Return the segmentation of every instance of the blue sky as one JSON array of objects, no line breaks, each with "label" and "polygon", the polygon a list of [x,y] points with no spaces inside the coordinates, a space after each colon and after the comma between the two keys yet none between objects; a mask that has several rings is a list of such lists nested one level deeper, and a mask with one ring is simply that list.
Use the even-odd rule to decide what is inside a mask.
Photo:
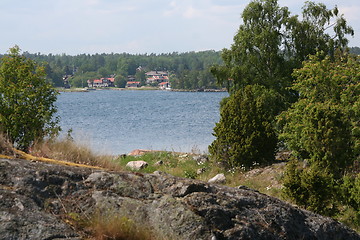
[{"label": "blue sky", "polygon": [[[182,52],[208,50],[219,50],[230,47],[241,21],[240,13],[251,0],[135,0],[19,0],[0,0],[0,53],[4,53],[17,43],[23,51],[58,54],[64,53],[74,55],[84,53],[120,53],[124,52],[133,53],[157,53]],[[355,31],[355,37],[350,39],[350,46],[360,46],[360,0],[318,0],[314,2],[323,2],[329,9],[337,5]],[[295,14],[300,14],[303,2],[296,0],[279,0],[280,6],[288,6],[290,11]]]}]

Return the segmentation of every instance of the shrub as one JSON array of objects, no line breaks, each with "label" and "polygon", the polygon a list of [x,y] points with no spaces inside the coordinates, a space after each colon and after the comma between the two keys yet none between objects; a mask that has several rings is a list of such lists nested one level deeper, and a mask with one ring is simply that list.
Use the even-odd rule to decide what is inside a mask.
[{"label": "shrub", "polygon": [[279,95],[273,91],[259,85],[249,85],[244,88],[231,95],[226,101],[222,103],[220,121],[215,126],[213,135],[217,138],[209,147],[209,151],[212,156],[229,168],[236,167],[243,167],[247,169],[251,168],[256,162],[263,166],[274,161],[274,155],[277,143],[277,136],[273,125],[274,117],[277,113],[279,109]]},{"label": "shrub", "polygon": [[335,214],[337,210],[336,191],[336,184],[332,175],[325,170],[319,167],[307,168],[308,169],[299,168],[297,160],[289,163],[283,177],[284,193],[297,204],[304,207],[309,210],[322,214],[331,216]]},{"label": "shrub", "polygon": [[1,129],[9,139],[11,143],[22,150],[28,150],[35,140],[51,135],[55,134],[60,130],[57,126],[58,119],[54,117],[56,110],[54,105],[57,93],[47,81],[46,83],[45,72],[44,68],[38,65],[32,60],[20,55],[20,48],[16,46],[10,49],[9,54],[1,59],[0,68],[0,123]]},{"label": "shrub", "polygon": [[351,132],[351,123],[343,112],[342,108],[329,102],[319,103],[314,103],[306,99],[302,99],[295,103],[293,107],[281,114],[280,119],[286,122],[280,135],[280,139],[284,140],[296,156],[303,160],[307,160],[311,164],[320,165],[323,169],[327,168],[336,178],[340,178],[347,167],[351,166],[353,162],[353,148]]},{"label": "shrub", "polygon": [[344,204],[346,204],[352,207],[355,211],[355,216],[354,220],[355,224],[360,225],[360,172],[357,176],[345,175],[343,179],[343,183],[341,187],[341,198]]}]

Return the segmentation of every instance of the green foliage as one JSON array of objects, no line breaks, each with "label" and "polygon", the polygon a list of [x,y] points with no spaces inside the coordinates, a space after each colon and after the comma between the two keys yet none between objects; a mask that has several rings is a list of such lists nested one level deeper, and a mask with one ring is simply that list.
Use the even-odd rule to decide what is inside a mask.
[{"label": "green foliage", "polygon": [[319,166],[306,169],[300,168],[298,166],[298,162],[294,161],[288,164],[283,179],[284,193],[298,204],[312,211],[326,215],[334,215],[336,212],[336,201],[334,201],[334,197],[336,194],[336,185],[333,176],[321,167]]},{"label": "green foliage", "polygon": [[323,57],[323,54],[318,54],[310,58],[301,69],[294,71],[294,75],[297,79],[294,84],[293,89],[299,92],[302,99],[310,103],[317,103],[321,104],[325,103],[329,105],[337,106],[348,121],[350,120],[352,141],[354,145],[353,148],[355,155],[360,155],[360,125],[358,119],[360,119],[360,66],[359,57],[352,56],[345,53],[337,52],[333,62],[329,57]]},{"label": "green foliage", "polygon": [[254,164],[264,165],[273,162],[275,150],[277,142],[277,138],[274,127],[272,124],[275,116],[278,112],[280,107],[280,97],[275,91],[266,89],[265,87],[257,85],[249,85],[233,94],[222,104],[221,111],[221,117],[219,122],[214,129],[214,135],[216,138],[213,143],[209,146],[209,152],[218,160],[228,167],[243,167],[247,169],[251,168]]},{"label": "green foliage", "polygon": [[102,76],[96,72],[87,72],[85,73],[80,75],[78,74],[70,78],[69,81],[71,86],[74,87],[82,88],[88,86],[87,80],[91,80],[98,79]]},{"label": "green foliage", "polygon": [[115,78],[115,86],[119,88],[125,88],[127,83],[127,79],[124,76],[118,75]]},{"label": "green foliage", "polygon": [[359,111],[360,101],[360,62],[353,57],[345,54],[337,56],[336,61],[332,62],[329,57],[322,59],[319,55],[311,57],[309,61],[305,62],[303,68],[295,71],[294,75],[297,79],[292,88],[300,93],[300,100],[289,109],[281,114],[278,119],[280,123],[283,127],[280,136],[287,144],[289,148],[295,152],[300,158],[307,159],[328,168],[336,177],[340,177],[347,167],[351,165],[355,159],[359,154],[359,125],[358,120],[360,117]]},{"label": "green foliage", "polygon": [[56,110],[54,105],[57,94],[50,84],[46,82],[44,68],[38,65],[34,61],[20,55],[20,48],[16,46],[10,49],[9,54],[1,59],[0,72],[0,131],[4,132],[12,144],[21,149],[26,150],[32,145],[35,140],[41,139],[46,136],[54,134],[60,129],[56,127],[58,119],[54,117]]},{"label": "green foliage", "polygon": [[[307,2],[303,9],[303,17],[300,21],[297,15],[292,16],[287,7],[280,7],[277,0],[254,0],[247,5],[242,14],[243,22],[234,38],[234,42],[230,49],[224,49],[222,53],[224,65],[220,66],[216,66],[211,69],[212,73],[216,76],[219,83],[226,83],[228,87],[234,91],[249,84],[259,84],[274,89],[278,92],[287,97],[287,101],[294,101],[294,94],[286,88],[291,86],[292,80],[291,74],[294,68],[300,67],[302,62],[306,59],[309,54],[314,54],[321,49],[332,54],[337,47],[345,48],[347,41],[344,35],[353,35],[353,30],[347,26],[343,16],[338,16],[338,12],[337,8],[330,10],[326,9],[325,5],[311,2]],[[332,28],[336,33],[333,38],[326,30]]]},{"label": "green foliage", "polygon": [[[336,7],[330,11],[325,5],[306,1],[301,20],[297,15],[292,16],[287,7],[280,7],[277,0],[253,0],[247,5],[242,14],[243,23],[239,28],[230,49],[224,49],[222,53],[223,65],[211,67],[211,72],[216,76],[218,83],[226,85],[231,94],[230,98],[221,110],[221,119],[214,129],[216,139],[208,150],[217,158],[231,166],[243,166],[248,169],[255,161],[263,163],[270,162],[275,148],[276,136],[274,128],[274,118],[280,110],[284,110],[299,97],[296,91],[300,91],[300,98],[304,95],[298,87],[290,88],[293,82],[292,71],[301,66],[303,61],[307,59],[309,54],[314,54],[321,49],[330,55],[331,59],[335,59],[335,48],[346,48],[347,42],[346,35],[353,35],[353,29],[347,25],[345,19],[339,15]],[[287,123],[282,137],[294,150],[317,163],[321,162],[325,159],[323,166],[332,163],[331,169],[340,168],[337,174],[342,172],[342,168],[348,165],[352,152],[351,142],[355,138],[349,138],[349,131],[353,130],[346,119],[349,115],[342,112],[341,107],[337,106],[332,107],[330,101],[326,106],[318,106],[305,101],[301,101],[294,106],[293,111],[289,111],[282,116]],[[249,85],[260,85],[273,91],[265,101],[257,101],[261,98],[251,93]],[[272,106],[262,107],[264,102],[272,102]],[[327,29],[331,29],[335,32],[335,36],[331,36]],[[320,148],[325,141],[327,145],[324,149]],[[275,101],[271,98],[278,99],[282,96],[281,101]],[[304,113],[316,115],[307,117]],[[343,152],[338,149],[342,147],[346,148]],[[339,91],[335,89],[330,94]],[[313,89],[311,85],[306,88]],[[299,79],[298,84],[304,79]],[[357,111],[353,110],[355,116]]]},{"label": "green foliage", "polygon": [[[91,55],[87,54],[81,54],[76,56],[47,54],[49,55],[24,53],[24,55],[40,63],[46,62],[46,70],[48,81],[52,83],[57,87],[64,87],[62,79],[63,75],[70,75],[74,76],[70,79],[72,87],[81,87],[86,86],[86,81],[102,77],[109,77],[114,74],[124,76],[126,79],[128,75],[135,75],[135,78],[141,82],[141,86],[145,84],[145,72],[154,70],[163,71],[167,71],[171,74],[170,79],[173,88],[185,88],[189,89],[210,88],[218,88],[215,78],[210,74],[209,69],[212,64],[222,64],[221,56],[219,51],[204,51],[200,52],[173,53],[155,54],[136,54],[136,55],[124,53],[98,54]],[[136,70],[141,65],[141,71]]]},{"label": "green foliage", "polygon": [[310,164],[316,164],[329,171],[336,176],[340,177],[346,168],[351,165],[353,160],[351,134],[351,126],[345,114],[343,114],[342,109],[335,105],[327,103],[313,103],[306,99],[301,99],[279,117],[287,123],[283,126],[280,138],[284,140],[289,148],[300,158],[308,160]]},{"label": "green foliage", "polygon": [[343,202],[344,203],[352,207],[355,211],[355,216],[353,220],[359,227],[360,223],[360,173],[355,176],[347,175],[345,175],[343,179],[343,183],[341,186],[341,198]]},{"label": "green foliage", "polygon": [[280,137],[300,160],[306,160],[309,165],[307,169],[298,169],[291,164],[285,173],[284,181],[284,193],[301,206],[323,214],[332,215],[337,211],[339,202],[351,207],[357,211],[359,207],[359,189],[357,180],[348,176],[343,178],[344,174],[353,171],[352,167],[359,156],[359,127],[360,77],[359,73],[360,63],[357,58],[339,51],[334,56],[333,60],[321,53],[310,57],[308,61],[304,62],[304,67],[293,72],[296,79],[292,89],[298,91],[300,100],[278,117],[279,122],[282,127]]},{"label": "green foliage", "polygon": [[186,178],[195,179],[197,177],[197,173],[193,170],[184,170],[184,177]]}]

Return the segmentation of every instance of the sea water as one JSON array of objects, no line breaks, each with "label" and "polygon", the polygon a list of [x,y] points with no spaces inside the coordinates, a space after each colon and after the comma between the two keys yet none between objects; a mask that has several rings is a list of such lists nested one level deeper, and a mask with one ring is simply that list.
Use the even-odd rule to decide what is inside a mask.
[{"label": "sea water", "polygon": [[212,134],[215,123],[219,121],[219,102],[229,94],[225,92],[186,92],[131,90],[122,91],[112,90],[99,90],[86,92],[64,92],[59,95],[56,103],[63,137],[71,128],[73,138],[78,142],[86,145],[96,152],[116,155],[127,153],[135,149],[165,150],[169,151],[186,152],[196,151],[201,152],[206,152],[209,144],[215,139]]}]

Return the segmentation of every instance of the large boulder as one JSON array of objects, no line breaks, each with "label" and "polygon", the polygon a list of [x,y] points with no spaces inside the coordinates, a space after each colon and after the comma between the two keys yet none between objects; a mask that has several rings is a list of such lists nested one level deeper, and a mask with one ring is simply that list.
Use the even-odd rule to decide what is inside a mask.
[{"label": "large boulder", "polygon": [[90,216],[98,212],[106,212],[126,216],[138,224],[147,226],[163,239],[325,239],[360,239],[358,234],[340,223],[329,218],[300,209],[282,201],[247,188],[234,188],[202,182],[197,180],[177,178],[164,173],[145,174],[125,172],[111,172],[82,168],[49,164],[16,159],[0,159],[0,239],[82,239],[82,235],[64,221],[64,217],[74,214]]}]

